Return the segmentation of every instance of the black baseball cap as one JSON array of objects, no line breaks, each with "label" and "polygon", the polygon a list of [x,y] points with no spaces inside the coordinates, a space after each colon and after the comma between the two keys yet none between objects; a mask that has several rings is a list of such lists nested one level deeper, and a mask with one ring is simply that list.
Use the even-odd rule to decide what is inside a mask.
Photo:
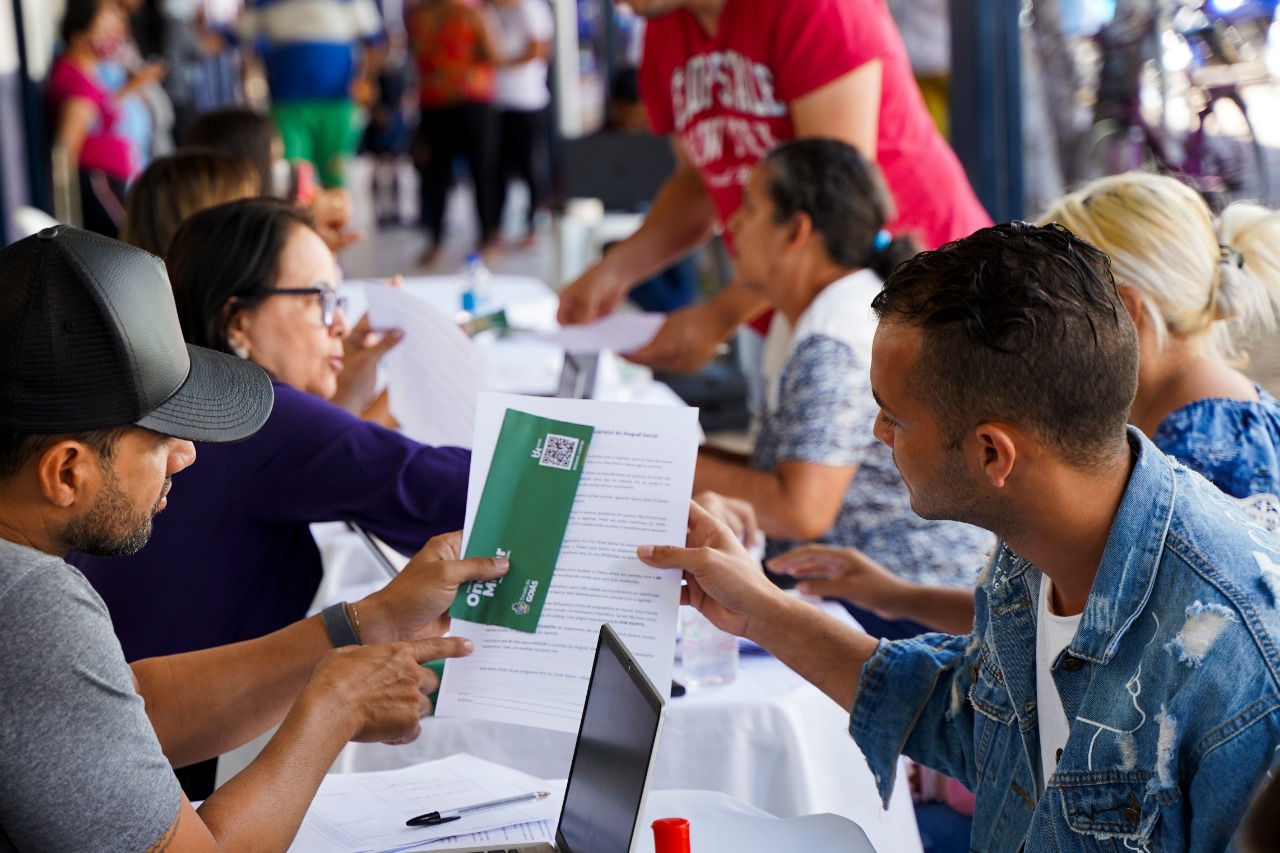
[{"label": "black baseball cap", "polygon": [[61,224],[0,249],[0,425],[23,433],[69,433],[135,424],[175,438],[217,443],[235,442],[251,436],[265,423],[273,404],[273,389],[263,369],[233,356],[185,343],[163,261],[139,248]]}]

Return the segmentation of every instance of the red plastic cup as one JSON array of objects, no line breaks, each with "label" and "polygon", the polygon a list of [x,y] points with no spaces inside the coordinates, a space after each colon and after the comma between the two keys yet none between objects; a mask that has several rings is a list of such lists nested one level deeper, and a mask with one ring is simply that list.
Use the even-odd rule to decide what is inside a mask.
[{"label": "red plastic cup", "polygon": [[652,826],[654,836],[656,853],[690,853],[689,828],[689,820],[682,818],[664,818],[653,821]]}]

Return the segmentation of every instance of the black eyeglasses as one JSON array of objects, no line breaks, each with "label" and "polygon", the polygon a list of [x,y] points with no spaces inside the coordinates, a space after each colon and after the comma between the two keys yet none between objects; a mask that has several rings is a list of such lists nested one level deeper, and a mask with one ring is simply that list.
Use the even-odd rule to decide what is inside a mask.
[{"label": "black eyeglasses", "polygon": [[320,297],[322,325],[327,328],[331,328],[336,319],[336,313],[340,310],[345,311],[347,304],[347,299],[343,296],[339,296],[336,289],[327,287],[312,287],[310,288],[274,288],[261,291],[267,295],[316,295]]}]

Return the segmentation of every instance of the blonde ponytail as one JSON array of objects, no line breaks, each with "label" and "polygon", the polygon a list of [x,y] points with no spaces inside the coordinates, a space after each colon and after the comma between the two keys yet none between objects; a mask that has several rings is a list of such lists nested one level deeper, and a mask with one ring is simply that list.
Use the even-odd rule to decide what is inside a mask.
[{"label": "blonde ponytail", "polygon": [[1232,204],[1216,223],[1207,205],[1195,191],[1172,177],[1136,172],[1097,179],[1053,204],[1042,221],[1056,221],[1109,254],[1117,283],[1141,291],[1146,312],[1161,347],[1172,337],[1197,343],[1206,355],[1227,361],[1238,357],[1238,343],[1243,333],[1274,327],[1280,296],[1280,215],[1254,204]]}]

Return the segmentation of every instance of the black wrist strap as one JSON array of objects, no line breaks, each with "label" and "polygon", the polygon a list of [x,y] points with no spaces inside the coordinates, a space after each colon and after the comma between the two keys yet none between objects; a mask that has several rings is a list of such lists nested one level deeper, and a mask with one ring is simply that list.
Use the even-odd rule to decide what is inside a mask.
[{"label": "black wrist strap", "polygon": [[323,609],[321,613],[323,624],[332,645],[336,648],[349,645],[362,645],[361,640],[348,612],[346,602],[339,602]]}]

